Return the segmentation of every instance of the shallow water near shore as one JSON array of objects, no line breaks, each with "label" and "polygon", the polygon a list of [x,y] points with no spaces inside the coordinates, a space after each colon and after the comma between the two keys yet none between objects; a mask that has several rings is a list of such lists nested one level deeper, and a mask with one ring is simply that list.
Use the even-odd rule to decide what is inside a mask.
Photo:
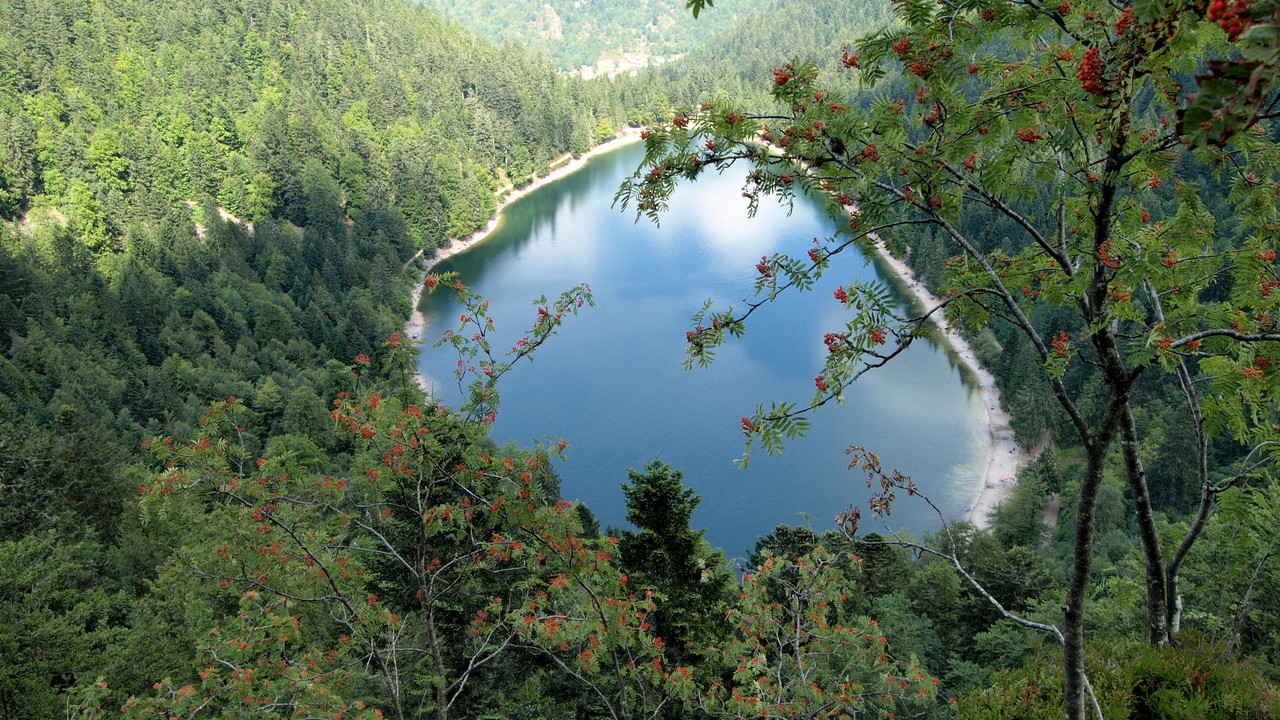
[{"label": "shallow water near shore", "polygon": [[[709,175],[678,190],[658,227],[611,207],[613,192],[644,156],[642,146],[632,145],[600,155],[579,171],[512,203],[490,239],[438,265],[436,272],[456,271],[490,301],[498,332],[496,347],[509,347],[534,321],[533,299],[588,282],[597,304],[570,318],[532,363],[519,365],[503,379],[494,438],[526,444],[533,438],[562,437],[571,445],[559,467],[564,498],[585,501],[605,525],[626,523],[621,487],[628,467],[639,468],[655,458],[684,470],[684,480],[703,496],[692,522],[731,557],[745,555],[759,537],[783,522],[830,529],[836,513],[867,498],[864,474],[847,470],[846,447],[859,444],[879,454],[885,467],[910,474],[949,518],[962,517],[972,502],[991,450],[986,415],[972,381],[966,382],[953,357],[933,341],[919,341],[887,367],[871,372],[846,392],[846,405],[819,408],[807,437],[790,440],[785,455],[769,457],[757,448],[747,469],[739,471],[733,463],[744,450],[739,418],[753,414],[757,403],[810,400],[825,351],[822,334],[840,330],[847,312],[830,294],[839,285],[878,277],[876,267],[844,255],[810,293],[788,293],[750,319],[746,337],[724,345],[710,369],[682,369],[688,319],[709,297],[721,308],[751,296],[758,258],[780,251],[802,256],[814,237],[828,236],[834,227],[818,203],[798,199],[792,211],[763,201],[757,217],[748,220],[739,174]],[[458,356],[449,348],[429,345],[459,314],[447,297],[430,297],[420,368],[441,401],[454,405],[461,395],[451,378]],[[935,529],[939,521],[922,501],[900,496],[889,526],[920,532]],[[864,512],[863,531],[878,528]]]}]

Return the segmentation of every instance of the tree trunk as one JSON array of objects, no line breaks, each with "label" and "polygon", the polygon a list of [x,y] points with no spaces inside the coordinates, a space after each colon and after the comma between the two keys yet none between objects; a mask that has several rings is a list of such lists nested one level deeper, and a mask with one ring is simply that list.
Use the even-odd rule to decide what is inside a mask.
[{"label": "tree trunk", "polygon": [[1188,403],[1188,408],[1191,415],[1196,443],[1197,472],[1201,490],[1201,495],[1197,513],[1182,541],[1171,557],[1165,570],[1166,580],[1166,603],[1168,610],[1168,633],[1171,640],[1176,638],[1180,628],[1181,604],[1178,581],[1181,566],[1191,547],[1198,538],[1214,508],[1217,492],[1209,473],[1207,440],[1204,430],[1204,418],[1189,370],[1184,362],[1179,362],[1176,374],[1180,388]]},{"label": "tree trunk", "polygon": [[1170,639],[1166,579],[1160,542],[1151,505],[1144,467],[1140,457],[1138,435],[1130,404],[1126,402],[1122,407],[1121,430],[1121,445],[1123,452],[1126,475],[1133,500],[1144,560],[1146,582],[1148,640],[1151,645],[1166,645]]},{"label": "tree trunk", "polygon": [[1098,494],[1103,477],[1106,459],[1121,412],[1122,398],[1112,397],[1097,433],[1086,441],[1086,467],[1081,483],[1075,523],[1075,535],[1070,579],[1065,603],[1063,607],[1064,679],[1065,711],[1068,720],[1083,720],[1086,716],[1086,680],[1084,667],[1085,609],[1091,574],[1096,525],[1096,509]]},{"label": "tree trunk", "polygon": [[1103,374],[1119,413],[1117,420],[1126,478],[1130,489],[1143,553],[1147,602],[1148,641],[1153,645],[1164,645],[1169,641],[1166,577],[1160,542],[1151,503],[1144,466],[1141,458],[1138,432],[1132,411],[1131,388],[1142,368],[1131,371],[1126,367],[1114,326],[1098,333],[1095,338]]}]

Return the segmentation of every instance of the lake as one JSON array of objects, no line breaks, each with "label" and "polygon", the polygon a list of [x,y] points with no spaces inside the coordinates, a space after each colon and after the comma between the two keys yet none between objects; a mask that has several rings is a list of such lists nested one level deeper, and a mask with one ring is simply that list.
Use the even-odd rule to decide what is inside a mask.
[{"label": "lake", "polygon": [[[886,367],[868,374],[846,392],[846,405],[819,408],[808,436],[790,442],[784,455],[770,457],[757,448],[747,469],[739,471],[733,462],[744,450],[740,419],[770,401],[809,401],[826,351],[822,336],[841,329],[848,311],[831,296],[836,286],[885,277],[875,265],[843,253],[812,292],[787,294],[752,317],[746,337],[723,346],[710,369],[682,369],[690,316],[710,297],[719,309],[750,296],[759,258],[779,251],[802,256],[814,237],[828,237],[835,227],[818,201],[798,198],[792,211],[763,199],[756,218],[747,218],[741,173],[711,174],[678,189],[658,227],[611,206],[616,187],[643,159],[643,145],[634,144],[596,156],[582,169],[509,205],[496,232],[486,241],[440,264],[438,272],[455,271],[489,300],[498,332],[495,348],[509,347],[533,322],[537,295],[552,297],[583,281],[593,288],[596,305],[569,319],[531,362],[518,364],[501,382],[502,403],[492,433],[499,442],[561,437],[568,441],[567,461],[558,465],[565,499],[585,501],[603,523],[626,526],[621,486],[628,467],[639,469],[655,458],[684,471],[684,481],[703,496],[693,524],[730,557],[743,557],[758,537],[782,523],[832,529],[836,513],[866,498],[865,475],[846,469],[848,446],[861,445],[879,454],[885,467],[904,471],[952,518],[964,515],[976,492],[989,447],[986,417],[975,389],[942,346],[921,340]],[[441,401],[454,405],[462,395],[451,379],[458,358],[451,348],[429,346],[459,315],[450,297],[431,296],[419,367]],[[922,501],[901,497],[890,526],[920,532],[938,528],[938,520]],[[865,512],[861,530],[879,529]]]}]

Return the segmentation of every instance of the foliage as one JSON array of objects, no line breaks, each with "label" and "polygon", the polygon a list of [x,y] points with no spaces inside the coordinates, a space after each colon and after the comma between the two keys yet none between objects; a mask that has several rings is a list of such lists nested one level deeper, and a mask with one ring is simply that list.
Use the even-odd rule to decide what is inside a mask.
[{"label": "foliage", "polygon": [[1045,507],[1051,498],[1049,488],[1056,472],[1056,459],[1052,454],[1046,453],[1020,472],[1010,497],[996,509],[992,523],[994,536],[1006,546],[1019,545],[1034,547],[1040,543],[1047,529],[1043,521]]},{"label": "foliage", "polygon": [[[755,297],[741,309],[705,310],[688,335],[690,361],[706,363],[725,339],[743,333],[747,319],[783,291],[811,289],[842,254],[920,242],[950,248],[942,285],[946,298],[920,315],[900,314],[874,285],[839,286],[832,294],[849,312],[842,328],[824,336],[828,351],[807,402],[776,402],[741,422],[748,441],[776,453],[785,439],[803,432],[802,414],[835,399],[860,375],[889,361],[919,335],[935,312],[978,332],[996,323],[1020,337],[1085,456],[1074,520],[1074,549],[1061,630],[1051,628],[1063,641],[1067,717],[1083,717],[1089,684],[1084,672],[1085,614],[1108,455],[1118,450],[1141,544],[1149,640],[1158,645],[1171,641],[1180,628],[1179,572],[1225,487],[1208,470],[1209,446],[1218,437],[1253,448],[1272,439],[1278,383],[1268,374],[1280,335],[1275,330],[1274,188],[1279,156],[1259,118],[1270,118],[1268,49],[1270,4],[1237,24],[1258,26],[1251,36],[1197,3],[1160,8],[1085,2],[1060,5],[902,2],[895,7],[901,26],[885,28],[840,56],[868,87],[885,79],[887,65],[909,78],[914,99],[891,85],[861,108],[820,82],[816,64],[799,58],[773,69],[772,94],[786,110],[776,115],[710,103],[678,112],[668,124],[649,133],[645,164],[618,192],[619,201],[656,220],[676,183],[742,160],[752,165],[743,193],[750,198],[820,191],[847,227],[799,256],[780,254],[759,261]],[[1199,507],[1170,552],[1161,544],[1142,452],[1134,394],[1141,378],[1162,374],[1172,379],[1193,422]],[[1175,79],[1220,53],[1239,52],[1217,65],[1258,69],[1251,96],[1209,79],[1193,99]],[[1244,97],[1245,111],[1227,110],[1213,127],[1175,125],[1169,118]],[[885,476],[890,482],[875,509],[881,512],[896,488],[912,492],[911,482]],[[1222,194],[1208,204],[1204,186]]]},{"label": "foliage", "polygon": [[[559,154],[587,149],[600,118],[578,96],[583,90],[528,53],[479,42],[429,9],[389,0],[357,7],[322,0],[309,0],[304,13],[275,2],[248,10],[232,2],[198,6],[173,2],[95,10],[83,2],[4,6],[0,18],[24,52],[0,54],[1,75],[11,79],[0,96],[5,219],[13,220],[38,207],[59,207],[84,246],[97,253],[119,247],[127,230],[166,206],[212,198],[235,217],[256,221],[273,214],[321,234],[333,234],[345,215],[365,234],[409,234],[415,244],[429,248],[484,226],[493,210],[497,174],[525,158],[517,175],[540,171]],[[432,68],[432,72],[406,73],[405,68]]]},{"label": "foliage", "polygon": [[[554,0],[550,2],[475,0],[433,0],[436,4],[463,24],[488,36],[496,43],[522,44],[545,53],[563,70],[593,64],[605,59],[618,60],[630,53],[663,56],[682,55],[727,28],[735,19],[767,4],[760,0],[741,0],[723,5],[723,11],[699,16],[703,0],[657,0],[645,3],[626,2],[619,0],[597,0],[587,3]],[[686,22],[682,16],[687,6],[699,22]]]},{"label": "foliage", "polygon": [[[1154,647],[1138,645],[1108,645],[1101,648],[1092,674],[1095,678],[1105,717],[1126,720],[1130,718],[1221,718],[1258,719],[1280,717],[1276,691],[1251,664],[1223,657],[1221,646],[1192,641],[1181,647]],[[1022,667],[998,672],[990,687],[973,692],[956,700],[957,715],[977,720],[1017,718],[1024,720],[1061,717],[1062,677],[1052,671],[1054,663],[1042,656],[1035,656]]]},{"label": "foliage", "polygon": [[423,279],[428,294],[442,288],[454,293],[464,312],[459,315],[457,329],[445,329],[434,347],[450,346],[457,351],[459,358],[454,374],[458,386],[465,389],[465,409],[470,419],[496,420],[499,397],[497,382],[518,361],[530,358],[539,347],[554,335],[567,316],[575,315],[585,306],[594,306],[590,287],[586,282],[561,293],[553,303],[543,295],[532,302],[537,308],[532,326],[501,358],[496,354],[489,338],[494,328],[492,317],[488,315],[489,303],[462,284],[455,274],[440,275],[430,274]]},{"label": "foliage", "polygon": [[673,657],[683,664],[695,665],[727,630],[723,609],[731,581],[722,554],[710,547],[702,537],[703,531],[690,528],[692,513],[700,501],[694,490],[682,484],[683,473],[655,459],[640,471],[628,469],[628,484],[623,485],[628,519],[639,531],[623,531],[618,538],[622,566],[627,569],[637,587],[654,591],[662,604],[655,617],[656,632],[671,648]]},{"label": "foliage", "polygon": [[57,544],[30,536],[0,543],[0,605],[0,653],[5,659],[4,672],[0,674],[0,715],[7,717],[54,717],[64,710],[63,688],[69,684],[92,684],[108,661],[108,649],[116,634],[112,626],[113,620],[125,611],[124,598],[107,588],[95,586],[103,548],[91,542]]},{"label": "foliage", "polygon": [[856,717],[869,713],[883,718],[929,706],[938,680],[928,677],[913,657],[892,660],[876,620],[849,612],[848,601],[853,587],[841,569],[843,558],[820,547],[793,559],[769,557],[754,574],[744,574],[740,601],[726,612],[737,628],[722,648],[732,681],[713,682],[705,694],[696,698],[697,707],[712,716],[789,718]]},{"label": "foliage", "polygon": [[1220,501],[1221,511],[1206,530],[1212,541],[1196,548],[1188,569],[1190,591],[1199,601],[1196,606],[1203,610],[1187,620],[1188,625],[1243,657],[1255,659],[1262,666],[1275,665],[1279,656],[1280,618],[1276,613],[1277,569],[1274,562],[1277,553],[1276,512],[1280,505],[1278,486],[1272,481],[1261,487],[1234,488],[1223,493]]},{"label": "foliage", "polygon": [[[185,562],[241,601],[229,624],[208,629],[210,641],[201,647],[200,684],[160,683],[158,695],[131,700],[125,708],[137,718],[173,709],[253,707],[259,716],[337,716],[367,701],[398,717],[419,706],[443,719],[494,660],[518,646],[540,650],[559,662],[571,643],[615,653],[644,641],[643,652],[660,652],[660,641],[645,631],[625,595],[626,577],[612,565],[606,542],[592,549],[583,542],[572,505],[555,499],[556,488],[542,451],[499,458],[485,438],[486,425],[437,406],[425,411],[417,402],[359,389],[363,361],[356,360],[357,395],[341,394],[332,415],[339,428],[356,439],[358,474],[339,478],[290,471],[289,455],[255,456],[239,436],[243,405],[234,399],[216,405],[205,418],[200,435],[183,444],[167,438],[151,444],[167,469],[144,487],[147,511],[165,514],[180,497],[208,505],[205,535],[181,553]],[[663,678],[625,673],[615,691],[625,697],[633,683],[661,684]],[[590,651],[578,647],[571,657],[587,671],[598,668]],[[393,335],[387,364],[408,351]],[[606,704],[616,695],[600,694]]]}]

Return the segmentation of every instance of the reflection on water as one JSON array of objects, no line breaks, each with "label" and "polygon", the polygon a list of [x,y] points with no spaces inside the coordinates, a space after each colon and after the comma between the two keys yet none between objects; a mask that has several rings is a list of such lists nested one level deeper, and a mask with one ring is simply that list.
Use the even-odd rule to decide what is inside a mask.
[{"label": "reflection on water", "polygon": [[[876,278],[876,267],[846,257],[811,292],[787,295],[751,319],[747,337],[723,347],[713,367],[685,372],[681,366],[689,317],[710,297],[721,307],[739,303],[751,293],[757,259],[775,252],[804,253],[813,237],[829,235],[833,226],[816,204],[798,200],[789,216],[786,208],[762,205],[756,218],[747,219],[739,175],[708,176],[679,190],[658,227],[610,207],[617,185],[643,157],[640,145],[600,155],[583,169],[512,204],[495,236],[439,268],[457,271],[491,301],[501,348],[525,334],[534,316],[531,300],[588,281],[598,305],[567,321],[558,337],[541,349],[537,359],[504,377],[496,440],[563,436],[570,444],[569,461],[560,467],[565,498],[585,500],[605,524],[624,524],[625,510],[620,488],[627,467],[640,467],[656,457],[685,471],[685,480],[704,496],[693,522],[731,556],[741,555],[779,522],[832,528],[834,514],[868,495],[862,476],[846,469],[845,448],[856,444],[878,452],[886,466],[907,472],[951,516],[961,516],[971,501],[987,448],[985,414],[947,352],[930,342],[919,342],[887,367],[869,374],[847,392],[845,405],[817,410],[809,436],[791,442],[785,455],[771,458],[757,451],[748,470],[737,471],[732,461],[742,453],[741,416],[751,415],[759,402],[809,399],[825,351],[822,335],[840,329],[848,312],[830,295],[835,286]],[[937,527],[924,504],[902,499],[891,524],[919,531]],[[449,378],[457,359],[449,348],[425,348],[420,365],[429,378]],[[433,297],[428,312],[443,320],[430,323],[424,337],[434,339],[458,313],[445,297]],[[441,387],[444,402],[457,402],[457,388]]]}]

